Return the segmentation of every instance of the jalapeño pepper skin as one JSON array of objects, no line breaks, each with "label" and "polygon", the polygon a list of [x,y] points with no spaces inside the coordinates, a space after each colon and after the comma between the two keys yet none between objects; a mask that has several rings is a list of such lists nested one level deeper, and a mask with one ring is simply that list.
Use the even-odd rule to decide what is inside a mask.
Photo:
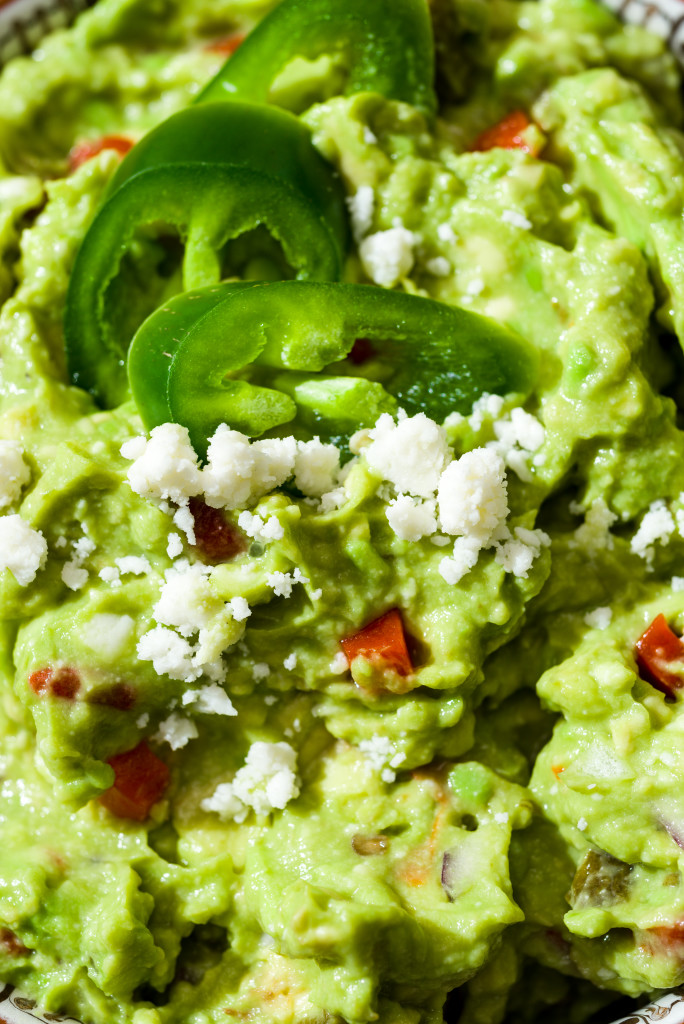
[{"label": "jalape\u00f1o pepper skin", "polygon": [[407,102],[431,117],[436,111],[436,100],[434,90],[434,46],[428,8],[424,0],[283,0],[247,37],[215,77],[200,94],[197,101],[236,99],[267,102],[270,88],[279,72],[295,57],[313,59],[327,53],[344,55],[347,74],[345,94],[372,91],[391,99]]},{"label": "jalape\u00f1o pepper skin", "polygon": [[220,252],[226,242],[262,224],[280,242],[288,262],[300,279],[335,280],[340,276],[346,243],[346,224],[343,193],[335,173],[315,149],[307,129],[296,117],[274,107],[238,103],[215,103],[189,108],[171,117],[142,140],[123,161],[110,186],[108,198],[94,220],[79,251],[70,280],[65,320],[65,333],[68,364],[73,383],[88,390],[105,406],[117,405],[126,394],[125,356],[131,338],[116,331],[107,309],[107,289],[118,274],[125,251],[148,225],[162,224],[176,230],[184,244],[183,285],[187,290],[218,283],[221,278]]},{"label": "jalape\u00f1o pepper skin", "polygon": [[[191,315],[182,295],[174,301],[185,333],[174,349],[165,374],[157,375],[158,363],[145,360],[146,345],[163,346],[162,334],[144,324],[136,337],[128,361],[134,393],[157,392],[156,407],[168,419],[164,396],[172,419],[186,426],[198,454],[206,454],[207,440],[222,422],[253,437],[282,426],[342,442],[358,428],[373,425],[379,413],[403,407],[409,414],[421,411],[441,422],[452,411],[468,412],[481,393],[529,392],[535,380],[537,364],[533,350],[518,336],[485,317],[436,301],[366,285],[286,281],[235,289],[223,284],[224,296],[188,326]],[[360,367],[346,358],[359,336],[369,340],[374,352]],[[173,316],[164,327],[171,337],[174,333]],[[147,375],[144,389],[132,378]],[[144,419],[151,422],[147,409],[140,409]]]}]

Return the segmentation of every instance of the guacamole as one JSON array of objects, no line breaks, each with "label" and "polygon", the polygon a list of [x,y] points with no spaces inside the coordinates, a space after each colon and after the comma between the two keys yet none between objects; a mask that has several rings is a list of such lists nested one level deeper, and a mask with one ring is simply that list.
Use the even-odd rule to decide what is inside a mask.
[{"label": "guacamole", "polygon": [[[0,78],[0,976],[45,1010],[95,1024],[211,1024],[236,1019],[262,1024],[451,1024],[608,1020],[684,982],[684,435],[681,421],[684,330],[684,120],[679,72],[661,41],[588,0],[431,0],[438,113],[379,91],[347,89],[344,51],[293,59],[272,84],[267,101],[296,115],[339,190],[347,227],[342,282],[430,300],[489,318],[523,343],[535,370],[529,388],[456,401],[437,420],[418,357],[409,409],[388,404],[333,441],[313,429],[245,431],[225,422],[208,432],[201,459],[182,421],[149,426],[129,388],[108,404],[80,385],[65,343],[65,306],[79,251],[131,146],[197,100],[227,58],[276,5],[268,0],[100,0],[69,29],[50,34],[31,57],[11,60]],[[98,307],[125,338],[190,287],[186,239],[160,218],[127,238]],[[257,219],[213,259],[222,282],[265,282],[296,278],[286,242]],[[382,348],[362,336],[335,366],[335,381],[388,383]],[[325,341],[325,308],[316,329]]]}]

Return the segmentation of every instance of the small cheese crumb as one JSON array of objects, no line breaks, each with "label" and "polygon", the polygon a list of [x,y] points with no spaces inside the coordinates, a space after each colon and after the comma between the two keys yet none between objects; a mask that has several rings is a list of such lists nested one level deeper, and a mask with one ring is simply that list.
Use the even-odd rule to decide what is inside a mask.
[{"label": "small cheese crumb", "polygon": [[637,531],[631,541],[631,551],[651,564],[655,554],[654,545],[658,542],[664,545],[668,543],[676,528],[675,521],[670,511],[662,499],[652,502],[643,518]]},{"label": "small cheese crumb", "polygon": [[[573,546],[580,546],[590,553],[605,550],[612,550],[614,546],[614,537],[609,530],[619,517],[609,509],[603,498],[595,499],[585,514],[585,520],[574,532],[572,539]],[[574,514],[583,510],[572,503],[570,510]]]},{"label": "small cheese crumb", "polygon": [[120,570],[115,566],[113,567],[105,567],[99,571],[98,575],[104,582],[108,584],[114,589],[121,587]]},{"label": "small cheese crumb", "polygon": [[151,571],[151,566],[148,560],[145,556],[125,556],[115,559],[115,563],[121,574],[144,575]]},{"label": "small cheese crumb", "polygon": [[121,453],[124,458],[134,460],[127,473],[129,483],[133,491],[147,498],[184,503],[190,497],[202,493],[202,474],[198,464],[196,454],[191,444],[187,428],[175,423],[164,423],[152,429],[149,440],[138,436],[122,444]]},{"label": "small cheese crumb", "polygon": [[252,667],[252,677],[257,682],[263,680],[269,676],[271,671],[269,665],[266,663],[255,663]]},{"label": "small cheese crumb", "polygon": [[182,539],[179,534],[171,533],[169,536],[166,551],[169,558],[174,559],[180,556],[183,551],[183,544]]},{"label": "small cheese crumb", "polygon": [[251,609],[247,601],[244,597],[238,596],[228,600],[228,605],[233,619],[238,622],[246,620],[251,614]]},{"label": "small cheese crumb", "polygon": [[26,586],[34,580],[38,571],[44,567],[47,561],[48,547],[41,531],[35,530],[18,514],[0,516],[0,570],[9,569],[20,586]]},{"label": "small cheese crumb", "polygon": [[173,679],[188,681],[193,681],[201,675],[201,670],[193,663],[193,651],[189,642],[172,630],[163,626],[157,626],[143,635],[140,639],[137,646],[138,658],[143,661],[152,661],[155,672],[159,675],[167,675]]},{"label": "small cheese crumb", "polygon": [[352,196],[345,198],[349,210],[354,238],[358,245],[362,238],[369,232],[372,225],[375,201],[374,189],[368,185],[360,185]]},{"label": "small cheese crumb", "polygon": [[446,258],[441,256],[437,256],[427,260],[425,264],[425,267],[428,272],[434,276],[441,277],[448,276],[452,271],[452,266]]},{"label": "small cheese crumb", "polygon": [[20,497],[23,487],[29,482],[31,474],[30,469],[24,459],[24,450],[19,442],[8,440],[0,440],[0,508],[4,508],[15,503]]},{"label": "small cheese crumb", "polygon": [[437,233],[438,237],[441,241],[452,242],[456,240],[456,236],[451,225],[447,223],[444,223],[437,226]]},{"label": "small cheese crumb", "polygon": [[601,630],[605,630],[610,625],[612,618],[612,608],[605,606],[598,607],[589,612],[584,615],[584,622],[591,627]]},{"label": "small cheese crumb", "polygon": [[393,782],[396,777],[396,773],[393,769],[399,766],[406,758],[402,751],[397,752],[389,738],[375,733],[371,738],[362,740],[358,744],[359,749],[369,761],[373,770],[378,772],[382,780],[387,783]]},{"label": "small cheese crumb", "polygon": [[366,274],[375,283],[386,288],[392,288],[410,273],[414,263],[414,253],[415,235],[403,226],[396,226],[390,229],[367,236],[359,245],[359,255]]},{"label": "small cheese crumb", "polygon": [[431,498],[438,486],[441,473],[453,457],[448,444],[445,430],[422,412],[412,417],[401,416],[396,423],[388,413],[383,413],[372,429],[353,436],[349,444],[353,451],[355,438],[363,445],[363,454],[371,469],[384,479],[393,484],[398,491],[424,498]]},{"label": "small cheese crumb", "polygon": [[337,674],[342,674],[348,671],[349,667],[349,662],[343,651],[337,651],[329,665],[330,673]]},{"label": "small cheese crumb", "polygon": [[495,559],[505,570],[520,578],[527,578],[530,569],[540,553],[542,548],[550,546],[551,541],[547,534],[540,529],[530,530],[523,527],[515,527],[513,534],[497,546]]},{"label": "small cheese crumb", "polygon": [[509,821],[509,814],[506,812],[496,812],[493,816],[495,822],[499,824],[507,824]]},{"label": "small cheese crumb", "polygon": [[239,823],[244,821],[251,807],[258,815],[265,815],[276,809],[282,809],[299,794],[299,786],[296,774],[296,751],[286,742],[270,743],[257,741],[251,745],[243,767],[238,770],[232,782],[220,784],[212,796],[203,800],[201,806],[203,810],[216,813],[224,820],[234,820]]},{"label": "small cheese crumb", "polygon": [[282,484],[293,474],[296,451],[296,441],[292,437],[251,442],[247,436],[220,424],[209,443],[206,466],[203,471],[203,483],[207,505],[228,509],[243,508]]},{"label": "small cheese crumb", "polygon": [[400,539],[415,542],[435,532],[437,528],[435,509],[435,504],[434,500],[422,501],[415,499],[409,495],[404,494],[391,501],[386,509],[386,516],[392,530]]},{"label": "small cheese crumb", "polygon": [[481,547],[486,546],[504,526],[508,514],[507,491],[504,462],[498,454],[490,449],[480,448],[466,453],[446,468],[439,481],[438,497],[440,525],[445,533],[465,536],[478,541]]},{"label": "small cheese crumb", "polygon": [[164,625],[176,627],[183,636],[187,637],[209,625],[214,617],[223,609],[223,603],[207,578],[205,566],[197,564],[179,568],[170,568],[165,574],[165,581],[161,588],[159,599],[154,607],[153,614],[157,622]]},{"label": "small cheese crumb", "polygon": [[577,821],[577,826],[578,830],[583,831],[587,830],[588,824],[587,820],[583,816]]},{"label": "small cheese crumb", "polygon": [[296,668],[298,659],[296,653],[292,653],[286,657],[283,663],[284,667],[287,671],[292,671]]},{"label": "small cheese crumb", "polygon": [[238,526],[250,537],[260,542],[265,543],[284,538],[284,529],[277,516],[271,515],[265,520],[260,516],[245,510],[238,517]]},{"label": "small cheese crumb", "polygon": [[75,591],[82,589],[88,581],[89,575],[88,570],[80,566],[77,562],[72,560],[64,564],[61,573],[61,578],[65,585]]},{"label": "small cheese crumb", "polygon": [[320,498],[334,489],[337,482],[340,466],[340,451],[335,445],[322,443],[318,438],[306,442],[298,441],[294,469],[295,485],[304,495]]},{"label": "small cheese crumb", "polygon": [[218,683],[212,683],[198,690],[186,692],[183,696],[182,701],[183,705],[194,704],[199,712],[209,714],[215,714],[229,716],[236,716],[237,712],[230,698],[223,688]]},{"label": "small cheese crumb", "polygon": [[453,555],[443,558],[440,562],[438,570],[443,579],[450,585],[455,585],[476,565],[481,547],[477,540],[465,537],[458,537],[454,543]]},{"label": "small cheese crumb", "polygon": [[671,587],[673,592],[677,592],[684,591],[684,576],[673,576],[671,580]]},{"label": "small cheese crumb", "polygon": [[520,212],[513,210],[504,210],[501,215],[501,221],[524,230],[528,230],[532,228],[532,222]]},{"label": "small cheese crumb", "polygon": [[166,719],[160,723],[158,731],[152,738],[158,742],[167,742],[173,750],[181,749],[192,739],[197,738],[198,732],[196,724],[192,721],[174,712]]},{"label": "small cheese crumb", "polygon": [[292,593],[293,585],[297,583],[308,583],[309,579],[302,574],[300,569],[296,567],[293,573],[284,573],[279,571],[275,571],[267,575],[266,581],[268,586],[272,588],[276,597],[280,597],[289,598]]}]

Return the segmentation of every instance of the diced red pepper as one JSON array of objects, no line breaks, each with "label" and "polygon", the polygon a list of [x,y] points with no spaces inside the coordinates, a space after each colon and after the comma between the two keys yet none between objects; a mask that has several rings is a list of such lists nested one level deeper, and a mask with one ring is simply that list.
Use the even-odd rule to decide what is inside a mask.
[{"label": "diced red pepper", "polygon": [[679,960],[684,961],[684,921],[678,921],[671,924],[652,927],[641,933],[645,940],[641,942],[641,948],[647,950],[652,955],[666,955],[674,957]]},{"label": "diced red pepper", "polygon": [[45,667],[30,674],[28,678],[29,686],[36,695],[44,694],[65,699],[74,699],[80,688],[80,676],[76,669],[67,666],[53,667]]},{"label": "diced red pepper", "polygon": [[169,767],[151,751],[144,741],[133,749],[114,756],[108,762],[115,771],[115,780],[113,786],[100,797],[101,803],[113,814],[119,817],[142,821],[147,818],[152,807],[162,796],[168,784],[169,778]]},{"label": "diced red pepper", "polygon": [[207,44],[205,48],[208,52],[212,52],[227,56],[232,55],[245,39],[245,33],[235,33],[227,37],[221,38]]},{"label": "diced red pepper", "polygon": [[95,140],[85,140],[78,143],[71,149],[69,156],[69,167],[72,172],[89,160],[105,150],[114,150],[123,156],[131,149],[134,143],[129,138],[119,135],[107,135]]},{"label": "diced red pepper", "polygon": [[470,147],[471,151],[487,151],[494,148],[519,149],[534,156],[538,154],[538,147],[530,145],[524,135],[525,131],[529,128],[532,122],[523,111],[518,110],[509,114],[498,123],[480,134]]},{"label": "diced red pepper", "polygon": [[669,699],[675,699],[678,690],[684,688],[684,642],[670,628],[662,612],[653,621],[635,643],[635,655],[641,677],[666,695]]},{"label": "diced red pepper", "polygon": [[31,955],[32,951],[25,946],[12,930],[3,926],[0,930],[0,948],[7,954],[11,956],[23,957]]},{"label": "diced red pepper", "polygon": [[216,564],[227,562],[245,550],[247,545],[243,533],[227,522],[221,510],[208,506],[201,498],[189,498],[189,508],[193,517],[196,540],[196,548],[203,561]]},{"label": "diced red pepper", "polygon": [[362,629],[341,641],[342,648],[349,662],[360,655],[372,661],[380,661],[387,667],[393,669],[401,676],[407,676],[413,672],[413,667],[407,644],[401,615],[398,609],[394,608],[371,622]]},{"label": "diced red pepper", "polygon": [[366,338],[357,338],[354,343],[348,357],[351,362],[356,365],[360,365],[366,362],[374,353],[374,349],[371,341]]}]

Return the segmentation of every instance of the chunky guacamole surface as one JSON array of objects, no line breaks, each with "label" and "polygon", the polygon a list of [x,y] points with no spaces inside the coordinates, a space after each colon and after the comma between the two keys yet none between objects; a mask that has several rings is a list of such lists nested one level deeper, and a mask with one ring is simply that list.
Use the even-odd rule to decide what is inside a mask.
[{"label": "chunky guacamole surface", "polygon": [[[679,74],[660,41],[587,0],[433,0],[438,117],[370,91],[346,95],[341,57],[294,61],[274,83],[269,101],[297,114],[343,187],[350,226],[343,281],[405,291],[485,315],[515,332],[535,352],[534,386],[525,394],[488,395],[436,422],[427,392],[416,391],[419,410],[385,412],[340,447],[282,430],[260,439],[220,425],[200,461],[180,423],[145,430],[133,397],[106,409],[69,379],[62,322],[73,261],[127,147],[195,98],[237,43],[275,6],[258,0],[101,0],[70,29],[50,35],[32,57],[11,61],[0,80],[0,975],[48,1010],[95,1024],[205,1024],[235,1020],[266,1024],[489,1024],[598,1019],[684,982],[684,439],[679,420],[684,336],[684,142]],[[121,331],[183,290],[181,239],[148,227],[132,241],[108,301]],[[224,248],[222,278],[261,281],[293,276],[281,245],[257,227]],[[339,372],[383,381],[382,354],[361,340]],[[515,138],[504,128],[511,113],[524,119]]]}]

